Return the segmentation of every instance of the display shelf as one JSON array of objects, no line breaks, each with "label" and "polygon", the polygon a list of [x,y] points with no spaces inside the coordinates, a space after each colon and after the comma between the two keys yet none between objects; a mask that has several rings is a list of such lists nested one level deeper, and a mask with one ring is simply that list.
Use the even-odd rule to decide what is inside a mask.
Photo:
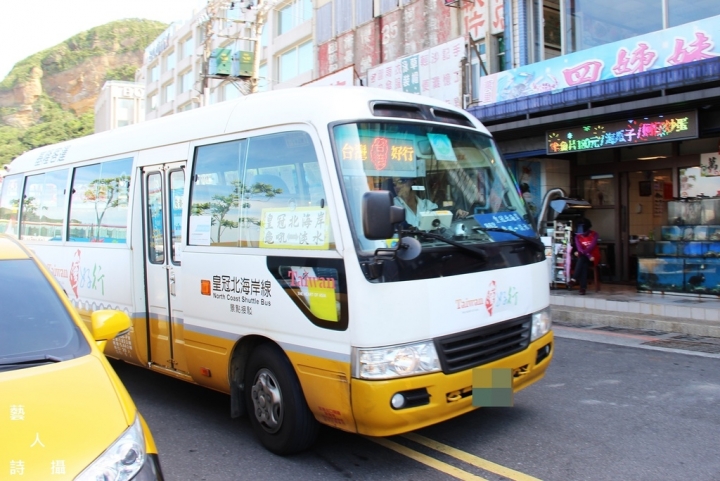
[{"label": "display shelf", "polygon": [[567,286],[569,281],[572,246],[572,221],[568,220],[555,220],[553,224],[552,247],[552,264],[551,283],[553,288],[560,286]]}]

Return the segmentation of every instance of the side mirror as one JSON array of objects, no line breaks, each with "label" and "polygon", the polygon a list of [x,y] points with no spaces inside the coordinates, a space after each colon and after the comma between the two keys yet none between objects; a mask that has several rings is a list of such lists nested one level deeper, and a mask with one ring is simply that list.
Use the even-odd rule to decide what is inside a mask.
[{"label": "side mirror", "polygon": [[380,240],[392,238],[395,233],[395,224],[405,221],[405,209],[393,204],[392,194],[388,191],[369,191],[364,194],[362,200],[362,214],[363,232],[366,238],[372,240]]},{"label": "side mirror", "polygon": [[128,315],[123,312],[115,310],[98,310],[91,313],[91,333],[100,348],[103,349],[107,341],[112,339],[120,334],[123,334],[131,328],[132,324]]}]

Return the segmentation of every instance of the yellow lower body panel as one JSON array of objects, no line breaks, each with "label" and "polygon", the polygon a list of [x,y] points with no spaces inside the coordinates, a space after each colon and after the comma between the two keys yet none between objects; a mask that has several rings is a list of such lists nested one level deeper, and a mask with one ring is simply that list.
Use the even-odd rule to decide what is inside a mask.
[{"label": "yellow lower body panel", "polygon": [[[472,369],[451,374],[435,373],[426,375],[383,381],[373,381],[352,379],[351,386],[353,412],[358,432],[370,436],[391,436],[415,430],[447,420],[476,409],[472,404]],[[548,344],[553,343],[553,334],[551,332],[532,343],[524,351],[482,366],[484,368],[509,368],[513,370],[513,392],[517,392],[542,378],[552,358],[554,348],[553,344],[549,355],[536,366],[537,351]],[[391,407],[390,399],[398,392],[426,388],[430,396],[429,404],[397,410]]]}]

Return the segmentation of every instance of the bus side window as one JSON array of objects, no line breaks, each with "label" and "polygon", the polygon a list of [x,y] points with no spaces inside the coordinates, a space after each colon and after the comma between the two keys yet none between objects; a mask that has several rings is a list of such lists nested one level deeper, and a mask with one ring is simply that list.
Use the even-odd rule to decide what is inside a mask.
[{"label": "bus side window", "polygon": [[240,175],[240,165],[246,144],[246,140],[240,140],[197,147],[190,201],[190,214],[198,219],[191,219],[191,226],[199,225],[210,231],[205,235],[195,236],[191,235],[189,240],[192,245],[238,246],[239,228],[238,222],[243,185],[242,177]]},{"label": "bus side window", "polygon": [[6,176],[2,185],[2,191],[0,197],[0,232],[13,237],[17,238],[19,230],[18,220],[20,199],[21,195],[23,176],[21,175]]},{"label": "bus side window", "polygon": [[327,213],[325,192],[313,143],[307,132],[290,131],[274,134],[249,138],[245,177],[245,195],[242,202],[240,219],[241,231],[240,246],[251,247],[322,249],[335,248]]}]

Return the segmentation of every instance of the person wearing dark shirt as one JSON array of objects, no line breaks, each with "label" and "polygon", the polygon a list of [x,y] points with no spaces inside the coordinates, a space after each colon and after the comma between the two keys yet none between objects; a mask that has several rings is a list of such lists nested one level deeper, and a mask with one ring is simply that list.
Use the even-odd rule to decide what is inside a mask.
[{"label": "person wearing dark shirt", "polygon": [[576,284],[580,286],[579,294],[582,295],[586,294],[588,272],[590,268],[596,266],[599,262],[600,255],[598,243],[598,233],[592,229],[592,222],[588,219],[583,219],[580,225],[582,229],[579,229],[575,236],[575,255],[577,259],[573,277],[570,281],[569,286],[571,289]]}]

